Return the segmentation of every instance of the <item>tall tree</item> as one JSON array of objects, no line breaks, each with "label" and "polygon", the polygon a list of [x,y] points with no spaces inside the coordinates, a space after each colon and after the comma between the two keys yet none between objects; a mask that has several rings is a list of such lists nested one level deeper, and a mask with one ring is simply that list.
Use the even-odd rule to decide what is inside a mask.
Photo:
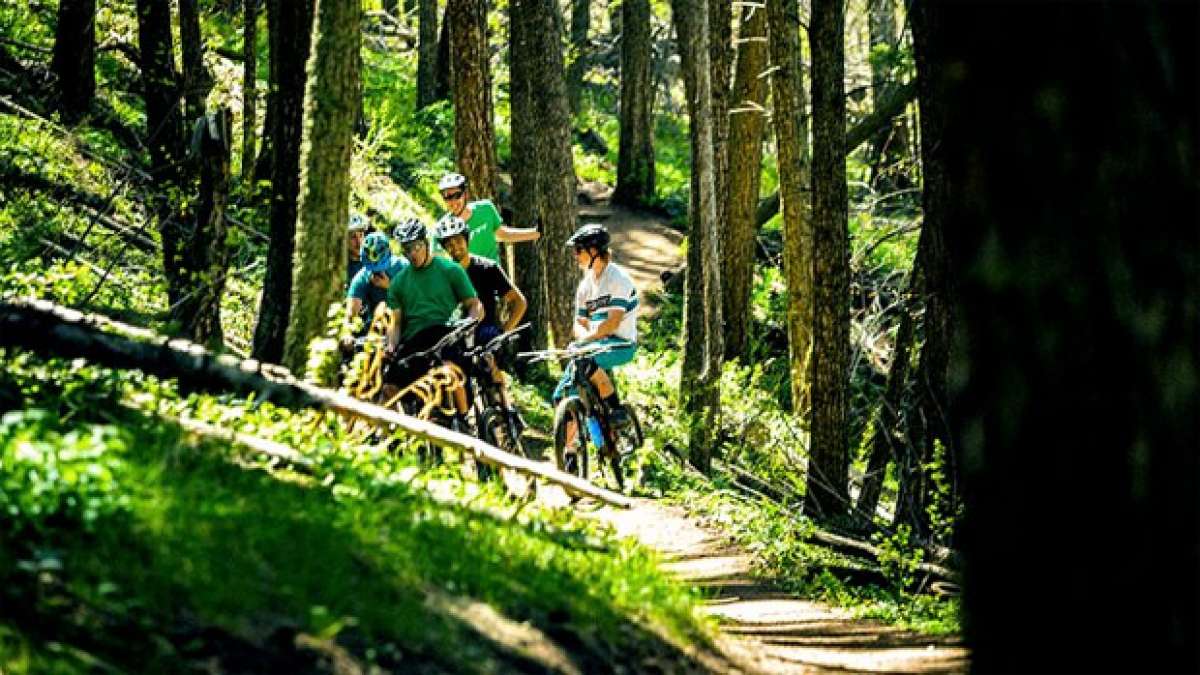
[{"label": "tall tree", "polygon": [[182,171],[184,136],[178,79],[174,66],[174,52],[169,4],[150,0],[137,0],[139,53],[146,110],[147,139],[151,160],[151,172],[160,186],[159,195],[153,208],[162,243],[163,265],[167,283],[168,303],[175,309],[185,293],[179,270],[179,262],[184,226],[171,198],[171,191],[178,192],[182,187]]},{"label": "tall tree", "polygon": [[345,230],[349,215],[349,178],[353,147],[353,133],[361,106],[360,0],[317,0],[311,54],[308,59],[300,163],[300,196],[297,215],[295,252],[293,256],[293,289],[303,289],[304,293],[293,293],[283,363],[295,372],[301,372],[306,362],[309,341],[323,332],[329,306],[340,298],[345,278]]},{"label": "tall tree", "polygon": [[190,124],[205,114],[205,103],[213,81],[203,63],[204,48],[197,0],[179,0],[180,39],[183,65],[182,76],[183,91],[187,107],[187,118]]},{"label": "tall tree", "polygon": [[591,62],[590,43],[588,37],[590,26],[591,0],[571,0],[570,47],[566,78],[568,98],[571,112],[577,114],[580,110],[582,92],[584,84],[584,77]]},{"label": "tall tree", "polygon": [[685,410],[692,418],[689,425],[689,455],[693,464],[702,471],[709,471],[720,411],[720,373],[722,353],[721,289],[717,229],[712,88],[709,44],[708,5],[707,0],[672,0],[672,7],[688,102],[691,172],[687,271],[685,281],[685,310],[684,361],[682,366],[681,395]]},{"label": "tall tree", "polygon": [[574,261],[561,247],[576,227],[576,184],[571,145],[571,120],[566,88],[562,41],[563,27],[556,0],[534,0],[530,5],[529,25],[534,42],[533,49],[538,58],[533,65],[534,116],[540,129],[537,137],[539,211],[544,244],[547,311],[556,344],[563,348],[572,338],[572,325],[574,321],[574,291],[578,278],[578,271]]},{"label": "tall tree", "polygon": [[435,100],[449,100],[451,95],[452,78],[451,65],[451,43],[448,5],[443,14],[438,38],[437,55],[435,63]]},{"label": "tall tree", "polygon": [[422,109],[437,101],[438,40],[438,0],[418,0],[418,54],[417,77],[417,109]]},{"label": "tall tree", "polygon": [[653,115],[655,88],[652,75],[651,8],[649,0],[624,0],[621,4],[622,23],[620,69],[620,119],[617,182],[612,198],[613,203],[637,206],[649,201],[655,194],[655,167]]},{"label": "tall tree", "polygon": [[314,11],[313,0],[298,1],[268,0],[268,12],[271,91],[267,120],[272,140],[270,147],[271,156],[270,239],[263,290],[254,337],[253,356],[261,361],[281,363],[292,300],[292,271],[299,189],[300,154],[306,78],[304,70],[293,66],[309,60]]},{"label": "tall tree", "polygon": [[[731,104],[729,153],[729,206],[722,261],[723,317],[746,317],[752,287],[755,232],[755,211],[758,201],[762,168],[763,141],[766,119],[764,106],[767,94],[767,81],[761,75],[766,71],[768,51],[766,42],[767,14],[764,7],[751,5],[743,8],[736,52],[736,72]],[[724,356],[730,360],[742,357],[747,349],[747,321],[727,321]]]},{"label": "tall tree", "polygon": [[243,41],[243,126],[241,172],[241,181],[248,194],[253,188],[256,152],[255,148],[257,131],[257,29],[259,0],[244,0],[243,15],[244,20]]},{"label": "tall tree", "polygon": [[[734,4],[728,0],[708,0],[708,7],[710,83],[712,94],[714,177],[715,203],[717,222],[723,224],[729,222],[729,153],[728,144],[730,127],[729,112],[729,103],[733,54],[732,46],[732,8]],[[717,230],[720,241],[719,246],[724,243],[726,229],[722,227]]]},{"label": "tall tree", "polygon": [[[534,68],[541,56],[536,50],[536,25],[530,22],[534,13],[530,6],[532,0],[513,0],[509,3],[510,17],[510,119],[512,195],[513,221],[523,224],[540,224],[539,202],[539,162],[537,143],[540,126],[534,103]],[[527,298],[526,320],[531,328],[521,339],[522,350],[540,349],[549,344],[545,261],[546,246],[515,246],[516,283]]]},{"label": "tall tree", "polygon": [[[1200,475],[1200,304],[1200,241],[1195,224],[1200,221],[1200,112],[1196,95],[1200,9],[1195,3],[1160,4],[1111,2],[1043,7],[1032,23],[1027,8],[999,3],[981,6],[938,1],[942,14],[939,75],[946,107],[941,139],[948,188],[944,232],[955,288],[952,297],[964,335],[954,353],[950,409],[954,437],[966,461],[967,507],[963,528],[965,634],[977,672],[1010,672],[1029,667],[1027,654],[1039,654],[1037,668],[1050,672],[1196,672],[1200,667],[1196,637],[1200,632],[1200,514],[1197,479]],[[1056,581],[1044,609],[1012,621],[1013,601],[1050,577]],[[1012,51],[1012,35],[1021,35],[1020,49]]]},{"label": "tall tree", "polygon": [[64,120],[69,123],[77,122],[89,109],[95,94],[95,0],[62,0],[59,2],[52,64],[52,68],[57,80],[60,110]]},{"label": "tall tree", "polygon": [[[871,47],[871,67],[872,99],[877,110],[880,103],[889,99],[898,88],[893,72],[899,49],[899,39],[896,26],[895,0],[869,0],[868,17],[869,42]],[[885,193],[908,186],[904,173],[897,170],[897,164],[907,156],[907,131],[904,115],[898,115],[871,137],[869,154],[873,184],[876,190]]]},{"label": "tall tree", "polygon": [[783,219],[783,265],[787,288],[787,311],[792,407],[798,413],[808,410],[809,360],[812,343],[813,263],[813,246],[809,196],[808,137],[805,109],[806,105],[800,59],[800,20],[798,3],[790,0],[767,0],[769,48],[771,61],[772,119],[776,137],[778,168]]},{"label": "tall tree", "polygon": [[452,73],[452,96],[455,113],[455,128],[454,137],[457,165],[461,173],[467,177],[474,196],[481,198],[493,198],[496,193],[497,161],[487,35],[486,0],[449,0],[444,21],[450,26],[450,65]]},{"label": "tall tree", "polygon": [[810,514],[830,517],[848,511],[848,467],[847,400],[849,353],[849,291],[848,196],[845,165],[844,24],[843,0],[813,0],[810,33],[813,62],[813,269],[814,273],[811,436],[805,509]]}]

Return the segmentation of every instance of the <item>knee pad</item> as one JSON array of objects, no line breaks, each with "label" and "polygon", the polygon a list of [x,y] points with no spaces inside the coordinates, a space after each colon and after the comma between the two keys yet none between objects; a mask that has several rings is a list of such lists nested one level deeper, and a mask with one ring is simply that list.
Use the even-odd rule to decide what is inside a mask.
[{"label": "knee pad", "polygon": [[592,375],[596,372],[598,366],[594,358],[589,357],[578,360],[576,367],[580,369],[581,375],[586,379],[590,379]]}]

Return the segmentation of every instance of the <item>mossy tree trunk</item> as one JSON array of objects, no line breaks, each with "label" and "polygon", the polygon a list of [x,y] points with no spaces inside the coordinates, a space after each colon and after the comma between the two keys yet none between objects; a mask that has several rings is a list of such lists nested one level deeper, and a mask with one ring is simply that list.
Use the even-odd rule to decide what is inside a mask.
[{"label": "mossy tree trunk", "polygon": [[95,0],[60,0],[58,8],[54,47],[52,59],[52,70],[57,79],[59,106],[64,122],[74,123],[87,113],[95,96]]},{"label": "mossy tree trunk", "polygon": [[655,191],[654,121],[653,116],[655,89],[652,73],[651,8],[649,0],[624,0],[621,6],[622,26],[620,68],[620,123],[617,174],[617,182],[612,198],[613,202],[630,206],[639,206],[653,198]]},{"label": "mossy tree trunk", "polygon": [[188,282],[189,291],[177,313],[182,324],[181,332],[191,340],[214,349],[223,347],[223,333],[220,315],[220,304],[224,292],[229,255],[225,210],[228,199],[231,149],[233,135],[231,111],[222,108],[205,118],[199,134],[199,198],[195,211],[195,223],[188,235],[185,252],[181,260],[181,273]]},{"label": "mossy tree trunk", "polygon": [[848,196],[845,165],[844,27],[843,0],[813,0],[810,33],[813,59],[812,80],[813,104],[813,256],[814,270],[811,435],[805,509],[813,517],[831,518],[848,512],[848,435],[849,287]]},{"label": "mossy tree trunk", "polygon": [[732,11],[733,3],[728,0],[709,0],[708,6],[710,85],[712,97],[713,151],[714,160],[713,177],[718,242],[718,250],[723,250],[728,231],[724,224],[729,223],[729,151],[728,144],[730,127],[729,114],[729,100],[731,92],[731,75],[733,55],[732,44]]},{"label": "mossy tree trunk", "polygon": [[270,30],[270,65],[271,91],[267,121],[271,128],[271,144],[270,243],[267,255],[267,267],[254,338],[253,357],[262,361],[281,364],[292,301],[293,260],[299,192],[300,158],[306,79],[305,70],[294,66],[309,60],[314,12],[313,0],[290,1],[270,0],[267,7]]},{"label": "mossy tree trunk", "polygon": [[486,0],[449,0],[444,21],[450,26],[450,64],[452,72],[452,96],[455,113],[455,126],[454,137],[457,165],[460,172],[467,177],[473,195],[478,198],[493,198],[496,193],[497,161],[487,34]]},{"label": "mossy tree trunk", "polygon": [[307,67],[300,163],[301,168],[295,251],[293,255],[293,293],[283,363],[294,372],[301,373],[306,362],[309,341],[323,333],[329,307],[341,297],[346,275],[345,230],[348,217],[350,188],[349,181],[354,131],[361,105],[360,71],[361,67],[360,44],[361,1],[357,0],[317,0],[311,52]]},{"label": "mossy tree trunk", "polygon": [[207,96],[212,86],[213,81],[203,63],[203,41],[197,0],[179,0],[180,41],[182,56],[182,85],[187,108],[187,119],[190,124],[204,115]]},{"label": "mossy tree trunk", "polygon": [[438,0],[418,0],[418,54],[417,77],[417,96],[416,105],[417,109],[423,109],[438,100],[437,93],[438,49]]},{"label": "mossy tree trunk", "polygon": [[248,195],[253,193],[256,150],[257,122],[258,109],[257,82],[257,29],[259,0],[244,0],[243,15],[243,123],[241,173],[242,190]]},{"label": "mossy tree trunk", "polygon": [[571,0],[570,47],[566,77],[566,84],[570,111],[574,114],[579,114],[584,83],[584,77],[591,62],[591,53],[589,40],[591,0]]},{"label": "mossy tree trunk", "polygon": [[574,316],[574,292],[580,275],[573,259],[562,247],[576,227],[576,178],[573,165],[570,110],[567,95],[562,44],[562,20],[555,0],[534,0],[528,6],[530,10],[529,23],[533,40],[533,52],[538,57],[533,66],[534,117],[540,130],[536,137],[538,164],[538,187],[542,237],[540,244],[545,260],[546,309],[556,345],[563,348],[571,341]]},{"label": "mossy tree trunk", "polygon": [[800,58],[800,20],[798,3],[788,0],[767,0],[769,44],[772,73],[773,124],[775,129],[783,224],[783,265],[787,288],[787,320],[792,410],[801,415],[809,408],[809,359],[812,345],[813,249],[809,194],[808,137],[805,108],[806,104]]},{"label": "mossy tree trunk", "polygon": [[[534,68],[540,56],[536,51],[535,27],[531,22],[531,0],[512,0],[509,5],[510,15],[510,118],[512,197],[513,221],[520,226],[531,226],[541,222],[539,207],[539,162],[536,142],[540,125],[534,105]],[[525,319],[531,326],[519,343],[523,350],[540,349],[549,344],[546,280],[546,247],[542,245],[515,246],[516,282],[528,302]]]},{"label": "mossy tree trunk", "polygon": [[685,281],[685,311],[684,358],[681,382],[681,400],[689,417],[689,460],[701,471],[709,472],[719,424],[720,408],[720,368],[722,357],[722,338],[720,268],[718,250],[712,88],[709,42],[709,10],[707,0],[672,0],[672,9],[687,94],[691,153],[691,175],[687,271]]},{"label": "mossy tree trunk", "polygon": [[764,106],[767,95],[767,79],[759,76],[767,69],[768,50],[766,42],[767,14],[764,7],[747,6],[742,11],[736,57],[736,71],[731,103],[729,153],[729,202],[722,267],[723,313],[726,323],[724,358],[729,361],[744,356],[748,346],[747,321],[741,319],[748,315],[753,276],[755,232],[755,211],[758,201],[762,168],[763,142],[766,119]]}]

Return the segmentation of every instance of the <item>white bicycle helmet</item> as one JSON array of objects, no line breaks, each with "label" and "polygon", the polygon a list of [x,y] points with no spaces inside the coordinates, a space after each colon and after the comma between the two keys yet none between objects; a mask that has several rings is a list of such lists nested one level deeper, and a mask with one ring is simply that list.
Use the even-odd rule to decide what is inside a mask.
[{"label": "white bicycle helmet", "polygon": [[439,191],[466,186],[467,180],[464,175],[457,173],[447,173],[439,179],[438,186]]},{"label": "white bicycle helmet", "polygon": [[366,218],[363,214],[355,212],[350,215],[349,220],[348,229],[350,232],[359,231],[366,231],[368,228],[368,223]]}]

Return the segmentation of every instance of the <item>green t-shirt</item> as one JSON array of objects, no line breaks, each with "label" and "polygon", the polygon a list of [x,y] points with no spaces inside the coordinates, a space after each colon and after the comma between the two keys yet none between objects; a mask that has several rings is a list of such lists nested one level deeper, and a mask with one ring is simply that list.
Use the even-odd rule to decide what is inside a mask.
[{"label": "green t-shirt", "polygon": [[503,223],[501,216],[493,203],[488,199],[472,202],[468,205],[472,213],[471,217],[467,222],[471,232],[471,236],[468,247],[469,253],[486,258],[498,263],[500,262],[499,245],[496,239],[496,232]]},{"label": "green t-shirt", "polygon": [[401,334],[402,340],[407,340],[424,328],[447,323],[455,309],[464,300],[477,297],[477,293],[471,284],[465,270],[457,263],[441,257],[433,257],[428,265],[421,268],[410,265],[391,281],[387,299],[388,307],[401,310],[403,324]]}]

